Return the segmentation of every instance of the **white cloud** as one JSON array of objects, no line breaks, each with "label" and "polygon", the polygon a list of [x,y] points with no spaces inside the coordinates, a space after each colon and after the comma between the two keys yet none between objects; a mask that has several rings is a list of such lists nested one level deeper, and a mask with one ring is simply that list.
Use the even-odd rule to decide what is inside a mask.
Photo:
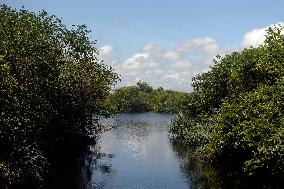
[{"label": "white cloud", "polygon": [[269,29],[267,28],[262,28],[260,29],[255,29],[246,33],[244,36],[244,37],[241,43],[241,47],[245,48],[249,48],[251,46],[258,46],[262,43],[264,42],[266,33],[266,29]]},{"label": "white cloud", "polygon": [[113,49],[114,48],[110,45],[106,45],[100,48],[100,54],[105,55],[110,55],[112,53]]},{"label": "white cloud", "polygon": [[146,45],[142,50],[142,52],[149,52],[149,51],[153,52],[157,52],[161,50],[161,48],[157,45],[153,43],[150,43]]},{"label": "white cloud", "polygon": [[[246,33],[245,34],[241,43],[241,48],[250,48],[248,47],[252,46],[256,47],[263,43],[265,39],[265,35],[267,34],[266,30],[270,27],[273,27],[274,25],[269,25],[271,26],[266,26],[268,27],[254,29]],[[284,25],[283,21],[276,24],[277,25]]]},{"label": "white cloud", "polygon": [[[182,43],[174,49],[166,49],[154,43],[150,43],[143,48],[138,52],[124,60],[118,61],[113,61],[112,53],[113,53],[113,46],[107,45],[100,48],[101,53],[101,57],[105,59],[109,62],[114,62],[112,65],[115,71],[121,75],[122,82],[117,86],[134,85],[138,80],[142,80],[155,87],[161,86],[165,88],[186,91],[190,91],[191,87],[190,85],[192,77],[196,74],[209,67],[209,59],[212,60],[212,56],[221,51],[218,46],[217,42],[213,39],[208,37],[203,38],[197,38],[185,43]],[[189,56],[196,55],[200,56],[201,61],[195,61]]]},{"label": "white cloud", "polygon": [[192,64],[191,61],[187,60],[178,60],[180,61],[173,62],[170,66],[171,68],[181,70],[188,69],[192,68]]},{"label": "white cloud", "polygon": [[163,57],[169,61],[175,62],[176,61],[180,60],[181,56],[180,58],[180,54],[174,51],[169,51],[165,53],[164,52]]},{"label": "white cloud", "polygon": [[219,47],[215,39],[214,39],[210,37],[206,37],[202,38],[196,38],[188,42],[183,43],[178,46],[177,49],[178,52],[187,53],[189,53],[201,55],[207,55],[205,56],[211,55],[209,56],[215,55],[220,51]]},{"label": "white cloud", "polygon": [[264,28],[254,29],[245,34],[239,46],[230,46],[222,48],[218,45],[217,41],[211,37],[195,38],[189,41],[182,42],[173,49],[167,49],[153,43],[150,43],[134,54],[123,60],[114,60],[114,53],[117,51],[110,45],[105,45],[99,49],[101,58],[105,60],[105,63],[112,66],[117,73],[121,75],[122,80],[117,87],[128,85],[135,85],[136,82],[140,80],[144,81],[155,87],[159,87],[161,86],[167,89],[171,89],[185,91],[191,91],[192,78],[199,73],[203,73],[209,71],[211,66],[216,55],[224,56],[224,55],[252,45],[256,46],[260,44],[264,41],[267,27]]},{"label": "white cloud", "polygon": [[110,45],[106,45],[104,46],[103,46],[98,49],[99,51],[99,58],[100,60],[104,60],[104,63],[108,65],[112,66],[114,62],[113,59],[113,54],[114,48]]},{"label": "white cloud", "polygon": [[178,81],[180,78],[180,74],[178,73],[168,73],[170,74],[166,74],[161,78],[164,79],[172,79],[176,81]]}]

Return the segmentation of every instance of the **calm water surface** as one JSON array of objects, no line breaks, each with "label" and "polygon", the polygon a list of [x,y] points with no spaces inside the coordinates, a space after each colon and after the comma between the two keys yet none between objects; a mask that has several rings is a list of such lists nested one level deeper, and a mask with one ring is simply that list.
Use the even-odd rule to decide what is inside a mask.
[{"label": "calm water surface", "polygon": [[114,118],[107,120],[103,123],[113,126],[113,129],[104,133],[101,137],[100,143],[97,146],[99,151],[95,158],[93,168],[91,173],[91,177],[88,183],[89,188],[104,188],[108,189],[113,188],[131,189],[138,188],[181,188],[179,189],[190,188],[188,180],[181,171],[179,161],[168,138],[168,127],[173,116],[169,114],[147,113],[140,114],[121,114]]},{"label": "calm water surface", "polygon": [[187,146],[173,143],[169,140],[168,133],[168,127],[174,116],[169,114],[149,113],[138,113],[136,114],[122,114],[110,119],[104,120],[103,124],[112,127],[112,129],[103,133],[98,143],[90,148],[89,152],[74,162],[68,163],[62,163],[61,169],[54,174],[47,188],[54,189],[96,189],[165,189],[206,188],[284,188],[278,186],[278,182],[270,181],[266,177],[262,179],[256,178],[244,178],[238,175],[234,170],[227,166],[215,168],[207,162],[198,161],[193,159],[191,149]]}]

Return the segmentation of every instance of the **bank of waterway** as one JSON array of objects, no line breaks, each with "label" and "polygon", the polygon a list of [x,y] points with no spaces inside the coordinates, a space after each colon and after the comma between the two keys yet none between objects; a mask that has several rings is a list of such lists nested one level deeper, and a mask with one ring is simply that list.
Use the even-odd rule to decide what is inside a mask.
[{"label": "bank of waterway", "polygon": [[91,147],[91,152],[84,157],[78,160],[76,166],[68,168],[64,167],[61,172],[57,173],[56,177],[52,182],[51,187],[62,188],[97,188],[114,189],[156,188],[154,189],[163,188],[190,188],[190,184],[186,176],[180,168],[181,162],[173,148],[168,136],[168,127],[171,121],[174,116],[170,114],[150,113],[138,113],[134,114],[121,114],[115,117],[103,121],[103,124],[113,127],[112,129],[103,133],[102,134],[97,144]]},{"label": "bank of waterway", "polygon": [[233,173],[229,174],[214,168],[207,163],[203,163],[192,159],[192,153],[189,147],[171,142],[168,136],[169,125],[174,116],[170,114],[150,113],[137,113],[135,114],[122,114],[110,119],[104,120],[102,124],[112,126],[112,129],[103,133],[96,145],[90,147],[90,152],[81,158],[72,166],[64,166],[62,170],[55,175],[50,188],[63,188],[86,189],[96,188],[103,189],[135,189],[148,188],[159,189],[176,188],[180,189],[187,188],[247,188],[248,185],[257,188],[262,188],[258,181],[252,183],[248,180],[241,181]]}]

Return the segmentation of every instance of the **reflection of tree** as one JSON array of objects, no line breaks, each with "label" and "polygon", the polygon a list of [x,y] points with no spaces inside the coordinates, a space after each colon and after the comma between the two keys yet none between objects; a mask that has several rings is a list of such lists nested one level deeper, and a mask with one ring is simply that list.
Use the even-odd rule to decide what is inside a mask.
[{"label": "reflection of tree", "polygon": [[149,122],[149,120],[147,120],[143,119],[143,114],[122,114],[114,118],[113,123],[113,124],[115,128],[115,132],[113,132],[114,137],[118,139],[124,138],[128,138],[131,141],[140,141],[146,138],[149,134],[153,132],[153,123]]},{"label": "reflection of tree", "polygon": [[61,157],[60,161],[56,162],[56,165],[55,170],[49,179],[45,187],[43,188],[52,189],[60,189],[64,188],[75,189],[82,189],[89,188],[88,185],[90,184],[92,173],[92,154],[93,153],[84,151],[77,155],[76,157],[64,156],[64,154],[57,154]]},{"label": "reflection of tree", "polygon": [[182,144],[177,143],[172,141],[172,146],[175,153],[179,161],[180,167],[181,170],[188,180],[191,186],[191,188],[220,188],[220,183],[216,174],[216,172],[213,167],[209,164],[208,163],[204,163],[195,159],[193,156],[193,150],[187,146]]},{"label": "reflection of tree", "polygon": [[241,174],[238,170],[240,166],[224,164],[218,164],[218,165],[196,159],[193,155],[193,149],[186,145],[178,143],[172,141],[172,147],[176,155],[179,160],[181,170],[188,180],[192,188],[222,188],[226,189],[237,188],[284,188],[284,181],[279,183],[280,178],[273,179],[267,175],[248,177]]}]

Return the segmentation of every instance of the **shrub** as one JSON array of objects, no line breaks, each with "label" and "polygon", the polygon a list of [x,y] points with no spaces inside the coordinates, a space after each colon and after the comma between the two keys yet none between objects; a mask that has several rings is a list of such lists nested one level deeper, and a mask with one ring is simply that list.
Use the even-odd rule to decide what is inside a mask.
[{"label": "shrub", "polygon": [[240,52],[234,52],[223,57],[217,56],[218,60],[214,60],[215,64],[207,73],[203,73],[194,78],[194,91],[184,103],[186,108],[182,108],[182,116],[178,116],[172,125],[171,131],[173,135],[183,140],[187,143],[194,144],[198,146],[197,152],[199,156],[207,156],[212,159],[219,160],[221,159],[241,165],[246,174],[255,175],[259,173],[283,174],[283,155],[284,153],[282,143],[283,137],[283,89],[284,67],[284,43],[283,26],[276,26],[267,30],[267,34],[265,42],[260,47],[245,49]]},{"label": "shrub", "polygon": [[[106,101],[111,85],[117,81],[118,77],[111,69],[101,63],[97,58],[98,51],[88,36],[89,32],[85,25],[68,28],[55,16],[49,16],[44,10],[38,14],[24,10],[16,11],[2,4],[0,8],[0,127],[0,185],[4,187],[10,187],[30,181],[38,186],[42,183],[48,170],[49,158],[53,149],[63,146],[80,146],[84,142],[91,139],[96,133],[98,126],[97,122],[100,117],[106,117],[110,115],[109,108]],[[93,114],[97,116],[93,120]]]},{"label": "shrub", "polygon": [[256,172],[264,172],[274,174],[284,173],[284,146],[283,142],[284,136],[284,78],[272,86],[264,85],[251,92],[241,94],[239,98],[233,102],[225,102],[216,119],[216,124],[214,128],[212,139],[205,147],[207,154],[212,158],[217,158],[228,159],[231,161],[241,161],[242,166],[244,171],[250,174],[254,174]]}]

